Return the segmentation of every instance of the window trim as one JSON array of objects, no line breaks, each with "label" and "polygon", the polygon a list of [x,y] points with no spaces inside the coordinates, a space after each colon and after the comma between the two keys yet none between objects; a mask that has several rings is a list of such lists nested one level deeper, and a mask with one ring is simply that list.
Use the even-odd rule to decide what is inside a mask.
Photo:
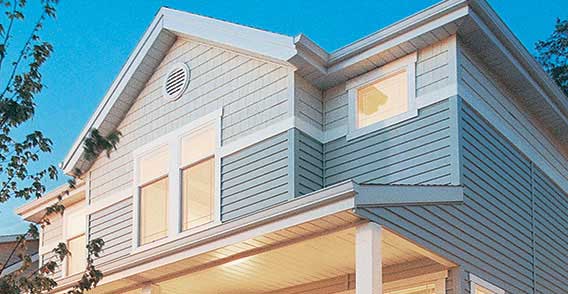
[{"label": "window trim", "polygon": [[478,277],[471,273],[469,274],[470,286],[470,293],[472,294],[476,294],[476,290],[479,289],[491,292],[495,294],[505,294],[504,290]]},{"label": "window trim", "polygon": [[[133,151],[133,182],[132,186],[133,204],[133,234],[131,252],[135,253],[144,251],[202,231],[221,224],[221,200],[220,193],[221,157],[221,127],[222,109],[218,109],[175,130],[144,145]],[[183,138],[187,136],[200,131],[208,127],[212,127],[216,132],[216,141],[214,153],[207,157],[214,157],[214,163],[215,169],[213,221],[193,229],[182,231],[182,208],[181,157],[181,143]],[[139,178],[139,162],[142,157],[163,147],[168,146],[170,154],[170,162],[168,168],[169,187],[168,192],[168,232],[166,237],[140,246],[140,201]]]},{"label": "window trim", "polygon": [[[347,141],[356,138],[417,116],[418,114],[416,95],[416,69],[417,53],[414,52],[374,70],[350,80],[346,84],[346,89],[348,93],[348,120]],[[357,126],[357,93],[360,88],[367,86],[377,81],[402,71],[406,69],[408,85],[408,110],[405,112],[384,120],[359,128]]]},{"label": "window trim", "polygon": [[[81,236],[85,236],[85,243],[89,242],[88,241],[87,231],[88,227],[88,217],[86,213],[85,200],[81,200],[72,204],[67,207],[63,213],[62,218],[62,235],[66,246],[68,246],[68,241]],[[85,219],[84,226],[82,233],[70,235],[67,229],[67,224],[70,218],[69,216],[76,213],[82,214]],[[68,267],[69,259],[67,255],[62,262],[61,266],[62,272],[62,277],[68,277],[79,273],[77,273],[70,275]],[[85,252],[87,250],[85,246]]]}]

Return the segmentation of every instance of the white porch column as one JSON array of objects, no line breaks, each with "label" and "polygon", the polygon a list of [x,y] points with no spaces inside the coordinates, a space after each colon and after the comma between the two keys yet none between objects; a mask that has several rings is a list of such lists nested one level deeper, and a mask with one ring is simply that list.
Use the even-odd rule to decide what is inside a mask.
[{"label": "white porch column", "polygon": [[147,284],[149,285],[145,285],[141,290],[141,294],[160,294],[160,289],[158,285],[152,284]]},{"label": "white porch column", "polygon": [[382,254],[381,249],[382,237],[381,226],[372,222],[370,222],[357,226],[356,231],[356,242],[355,247],[356,263],[355,267],[356,281],[356,294],[383,294],[382,273]]}]

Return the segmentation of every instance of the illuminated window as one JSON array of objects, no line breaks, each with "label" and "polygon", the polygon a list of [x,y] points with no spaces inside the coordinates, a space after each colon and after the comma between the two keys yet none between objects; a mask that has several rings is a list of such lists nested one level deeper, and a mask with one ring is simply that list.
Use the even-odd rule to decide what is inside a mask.
[{"label": "illuminated window", "polygon": [[220,220],[218,176],[219,170],[218,157],[215,153],[219,151],[219,135],[221,111],[216,111],[159,138],[133,151],[135,172],[134,177],[134,226],[133,251],[143,251],[178,238],[198,232],[217,224]]},{"label": "illuminated window", "polygon": [[66,243],[69,254],[66,259],[66,268],[67,266],[66,274],[68,276],[80,273],[84,271],[86,266],[86,239],[85,235],[86,219],[85,212],[83,208],[84,202],[81,202],[66,208],[64,214],[65,228],[65,235]]},{"label": "illuminated window", "polygon": [[403,121],[417,116],[418,112],[416,104],[416,78],[415,67],[417,54],[410,54],[383,66],[346,82],[346,87],[348,94],[349,121],[347,139],[349,140]]},{"label": "illuminated window", "polygon": [[213,127],[209,127],[187,136],[182,139],[181,152],[182,198],[182,230],[186,230],[200,226],[209,223],[213,221],[215,173],[215,160],[214,156],[216,140],[216,133]]},{"label": "illuminated window", "polygon": [[140,159],[138,167],[139,175],[139,196],[140,210],[139,217],[139,241],[141,245],[156,241],[167,236],[168,228],[168,196],[169,184],[168,180],[169,162],[169,151],[167,145],[145,156]]},{"label": "illuminated window", "polygon": [[359,128],[368,126],[374,123],[388,119],[400,114],[407,112],[409,107],[408,98],[408,73],[404,70],[376,81],[368,85],[362,87],[357,90],[357,127]]}]

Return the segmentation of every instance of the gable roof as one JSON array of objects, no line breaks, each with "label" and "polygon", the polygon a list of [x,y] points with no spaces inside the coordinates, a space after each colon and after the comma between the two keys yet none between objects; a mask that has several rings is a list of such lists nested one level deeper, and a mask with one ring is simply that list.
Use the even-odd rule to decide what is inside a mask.
[{"label": "gable roof", "polygon": [[562,143],[568,143],[568,99],[548,76],[484,0],[446,0],[430,7],[352,43],[329,53],[303,34],[293,37],[262,30],[167,8],[161,8],[90,119],[71,148],[61,165],[66,174],[72,174],[75,169],[87,170],[91,163],[84,159],[82,144],[90,129],[97,128],[104,135],[116,128],[138,95],[177,37],[192,39],[295,67],[296,73],[322,89],[328,88],[394,60],[416,50],[423,48],[446,38],[453,34],[458,34],[465,40],[478,40],[470,45],[474,47],[484,44],[482,50],[492,50],[491,54],[502,59],[510,67],[501,69],[515,84],[510,86],[517,91],[520,97],[527,97],[526,101],[522,101]]}]

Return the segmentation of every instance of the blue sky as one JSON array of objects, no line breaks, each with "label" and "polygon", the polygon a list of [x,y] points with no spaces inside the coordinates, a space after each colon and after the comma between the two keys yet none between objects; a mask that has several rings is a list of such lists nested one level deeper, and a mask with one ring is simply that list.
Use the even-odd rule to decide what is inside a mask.
[{"label": "blue sky", "polygon": [[[41,163],[46,165],[60,162],[103,96],[160,6],[166,6],[289,35],[304,33],[328,51],[332,51],[437,2],[433,0],[376,0],[340,1],[336,0],[318,1],[294,0],[282,1],[264,0],[228,1],[224,0],[118,1],[101,0],[97,1],[75,0],[63,0],[59,3],[57,20],[49,24],[42,35],[54,45],[55,53],[42,70],[47,87],[38,98],[37,113],[29,128],[40,129],[54,141],[55,151],[51,154],[43,156]],[[549,35],[557,17],[568,18],[568,0],[489,0],[494,8],[528,49],[532,51],[536,41]],[[0,234],[10,234],[25,231],[26,224],[13,213],[13,209],[24,203],[20,200],[0,205]],[[52,182],[46,185],[53,188],[60,183]]]}]

